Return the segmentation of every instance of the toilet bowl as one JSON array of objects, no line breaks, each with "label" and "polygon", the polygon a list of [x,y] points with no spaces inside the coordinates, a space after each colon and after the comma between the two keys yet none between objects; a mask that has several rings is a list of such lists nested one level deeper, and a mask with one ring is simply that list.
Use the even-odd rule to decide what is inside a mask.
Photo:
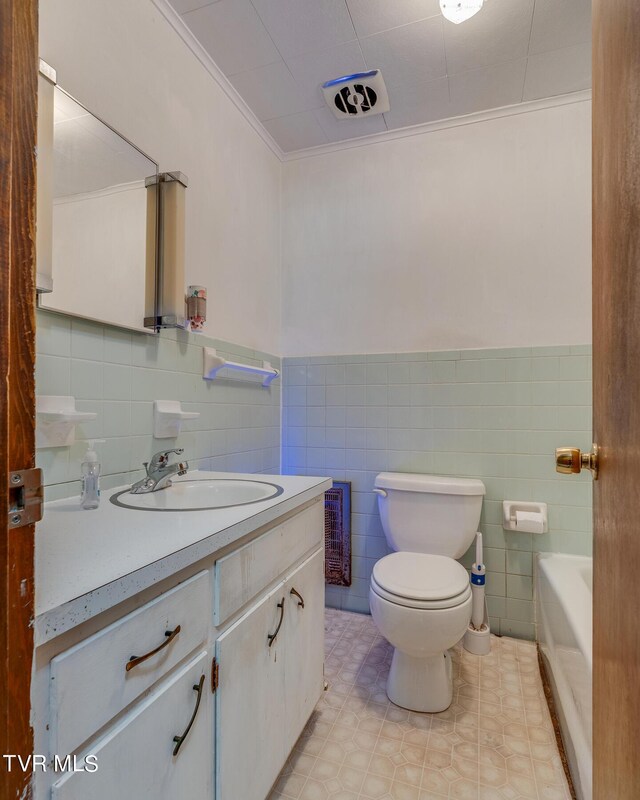
[{"label": "toilet bowl", "polygon": [[387,683],[387,695],[393,703],[413,711],[438,712],[447,708],[452,702],[452,667],[448,650],[462,638],[470,622],[472,602],[469,574],[455,559],[464,554],[473,541],[479,520],[484,486],[479,480],[399,473],[380,473],[375,483],[380,513],[387,542],[396,551],[380,559],[373,567],[369,592],[371,614],[380,632],[395,647]]},{"label": "toilet bowl", "polygon": [[471,613],[471,589],[467,572],[459,563],[445,556],[399,552],[388,555],[376,563],[372,574],[370,590],[370,605],[372,616],[380,632],[395,648],[387,685],[388,698],[397,705],[413,710],[434,712],[446,709],[452,701],[451,663],[447,650],[458,642],[467,629]]}]

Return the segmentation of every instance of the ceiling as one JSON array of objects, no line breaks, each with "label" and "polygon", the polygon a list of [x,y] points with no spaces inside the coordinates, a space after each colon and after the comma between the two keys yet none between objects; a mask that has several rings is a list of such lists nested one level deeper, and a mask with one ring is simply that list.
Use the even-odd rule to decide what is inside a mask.
[{"label": "ceiling", "polygon": [[[285,153],[489,109],[589,89],[591,77],[591,0],[486,0],[482,11],[458,26],[442,18],[438,0],[214,0],[169,0],[176,11]],[[370,118],[338,121],[326,105],[319,84],[342,75],[374,68],[381,69],[389,93],[390,111]]]}]

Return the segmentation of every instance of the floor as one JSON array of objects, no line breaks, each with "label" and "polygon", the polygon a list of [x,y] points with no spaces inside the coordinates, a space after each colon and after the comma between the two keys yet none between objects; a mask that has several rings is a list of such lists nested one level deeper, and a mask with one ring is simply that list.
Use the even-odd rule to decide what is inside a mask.
[{"label": "floor", "polygon": [[384,690],[392,649],[380,635],[369,616],[327,609],[326,616],[326,675],[329,685],[268,800],[439,800],[456,797],[460,800],[570,800],[539,673],[535,644],[505,637],[492,637],[492,652],[486,656],[473,656],[459,647],[454,648],[454,702],[444,713],[430,714],[410,712],[389,703]]}]

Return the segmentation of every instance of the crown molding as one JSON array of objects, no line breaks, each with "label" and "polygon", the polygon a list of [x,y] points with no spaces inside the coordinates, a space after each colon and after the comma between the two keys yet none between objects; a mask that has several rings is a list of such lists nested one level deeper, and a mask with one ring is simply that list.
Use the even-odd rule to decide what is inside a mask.
[{"label": "crown molding", "polygon": [[225,75],[167,0],[152,0],[153,4],[219,86],[234,105],[266,145],[280,161],[284,160],[284,153],[279,146]]},{"label": "crown molding", "polygon": [[151,0],[158,10],[215,81],[261,139],[281,162],[287,162],[324,155],[333,152],[371,145],[491,120],[591,100],[591,89],[516,104],[392,130],[357,138],[330,143],[287,153],[282,150],[238,92],[167,0]]},{"label": "crown molding", "polygon": [[332,143],[283,154],[282,161],[287,162],[324,155],[333,152],[367,146],[410,137],[424,135],[432,132],[479,123],[510,116],[533,112],[555,107],[590,101],[591,97],[591,89],[525,102],[436,121],[386,131],[362,137]]}]

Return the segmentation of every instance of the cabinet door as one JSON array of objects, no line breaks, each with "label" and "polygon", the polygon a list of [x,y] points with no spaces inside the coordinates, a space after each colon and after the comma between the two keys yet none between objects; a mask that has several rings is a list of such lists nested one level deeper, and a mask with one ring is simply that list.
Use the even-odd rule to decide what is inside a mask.
[{"label": "cabinet door", "polygon": [[[285,686],[283,656],[284,634],[290,602],[286,596],[284,583],[280,583],[272,592],[254,606],[216,641],[216,651],[219,667],[219,684],[216,694],[216,716],[217,800],[264,800],[276,779],[288,753],[285,711]],[[268,635],[276,632],[282,619],[282,625],[270,647]],[[284,599],[284,608],[277,607]]]},{"label": "cabinet door", "polygon": [[[52,800],[175,800],[179,798],[193,798],[199,800],[211,800],[213,764],[212,737],[212,699],[210,683],[210,656],[203,651],[163,683],[82,754],[97,756],[98,771],[66,773],[52,786]],[[173,755],[175,746],[174,737],[184,733],[194,713],[198,696],[200,703],[193,723],[177,754]],[[204,675],[201,694],[194,690]]]},{"label": "cabinet door", "polygon": [[321,547],[286,580],[285,593],[289,606],[284,624],[283,653],[285,667],[287,732],[288,752],[292,749],[308,720],[323,691],[324,679],[323,671],[324,657],[324,551]]}]

